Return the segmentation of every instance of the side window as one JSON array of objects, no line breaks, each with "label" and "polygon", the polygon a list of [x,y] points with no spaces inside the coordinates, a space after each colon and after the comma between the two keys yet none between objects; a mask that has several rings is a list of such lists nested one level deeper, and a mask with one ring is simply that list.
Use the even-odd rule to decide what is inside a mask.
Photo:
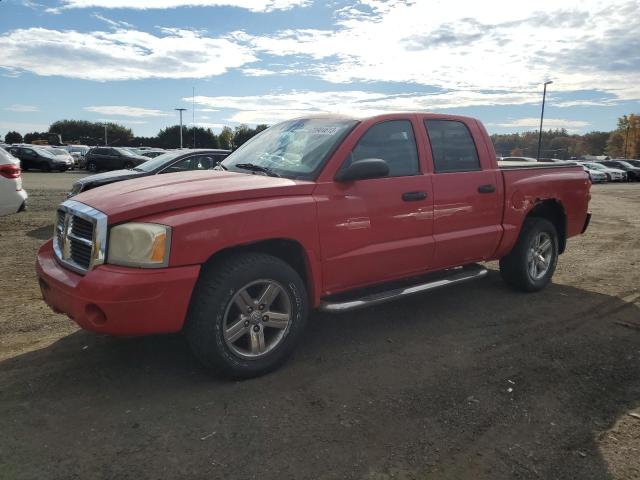
[{"label": "side window", "polygon": [[350,162],[371,158],[385,159],[389,167],[389,177],[416,175],[420,173],[417,149],[413,130],[410,120],[394,120],[380,123],[373,126],[361,137],[351,154]]},{"label": "side window", "polygon": [[192,163],[195,159],[194,157],[190,157],[181,160],[172,165],[161,172],[162,173],[169,173],[182,172],[190,170]]},{"label": "side window", "polygon": [[197,170],[208,170],[213,168],[217,163],[212,156],[208,155],[199,155],[193,159],[193,162],[190,169]]},{"label": "side window", "polygon": [[426,120],[425,123],[431,145],[435,173],[476,171],[481,169],[477,151],[472,137],[468,129],[464,123],[458,121],[446,120]]}]

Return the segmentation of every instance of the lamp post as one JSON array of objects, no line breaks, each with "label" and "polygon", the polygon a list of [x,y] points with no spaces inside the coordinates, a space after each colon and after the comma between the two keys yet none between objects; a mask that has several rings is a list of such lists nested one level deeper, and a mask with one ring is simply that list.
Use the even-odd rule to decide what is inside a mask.
[{"label": "lamp post", "polygon": [[546,96],[547,85],[554,83],[552,81],[548,81],[544,83],[543,97],[541,115],[540,121],[539,138],[538,145],[537,160],[540,160],[541,147],[542,135],[543,122],[545,102]]},{"label": "lamp post", "polygon": [[182,129],[183,123],[182,119],[183,117],[183,112],[187,110],[188,109],[182,108],[175,108],[176,111],[179,111],[180,119],[180,148],[183,148],[183,133]]},{"label": "lamp post", "polygon": [[104,126],[104,145],[107,146],[108,144],[107,132],[108,124],[105,123]]}]

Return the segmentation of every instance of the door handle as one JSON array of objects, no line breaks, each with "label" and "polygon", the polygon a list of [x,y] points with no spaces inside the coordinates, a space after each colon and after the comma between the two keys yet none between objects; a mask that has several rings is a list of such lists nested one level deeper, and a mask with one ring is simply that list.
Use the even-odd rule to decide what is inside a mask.
[{"label": "door handle", "polygon": [[411,192],[406,192],[402,194],[402,200],[405,201],[418,201],[425,200],[427,197],[427,193],[422,191],[415,191]]},{"label": "door handle", "polygon": [[490,184],[485,184],[487,185],[482,185],[478,187],[478,192],[482,194],[494,193],[496,189],[494,185]]}]

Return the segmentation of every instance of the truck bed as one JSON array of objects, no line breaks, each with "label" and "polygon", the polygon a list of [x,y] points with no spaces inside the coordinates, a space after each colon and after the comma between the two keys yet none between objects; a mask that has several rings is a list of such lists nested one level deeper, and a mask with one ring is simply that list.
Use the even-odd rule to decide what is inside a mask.
[{"label": "truck bed", "polygon": [[498,160],[498,168],[505,170],[514,170],[524,168],[554,168],[575,167],[577,162],[565,161],[567,162],[515,162]]},{"label": "truck bed", "polygon": [[518,169],[538,169],[559,168],[574,167],[578,165],[574,162],[569,161],[563,162],[528,162],[524,161],[520,162],[514,161],[498,161],[498,167],[505,170]]}]

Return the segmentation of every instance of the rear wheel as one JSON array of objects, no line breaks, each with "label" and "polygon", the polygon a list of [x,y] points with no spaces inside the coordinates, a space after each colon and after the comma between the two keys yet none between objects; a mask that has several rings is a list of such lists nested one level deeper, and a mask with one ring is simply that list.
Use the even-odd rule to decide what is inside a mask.
[{"label": "rear wheel", "polygon": [[538,291],[544,288],[550,281],[556,268],[558,256],[558,237],[556,229],[552,223],[542,218],[531,217],[525,220],[519,237],[512,251],[500,260],[500,271],[505,282],[511,287],[518,290],[529,292]]},{"label": "rear wheel", "polygon": [[92,172],[96,172],[97,170],[97,166],[95,162],[93,161],[89,161],[87,164],[87,170]]},{"label": "rear wheel", "polygon": [[305,325],[308,313],[308,301],[305,286],[297,272],[282,260],[269,255],[258,253],[250,253],[231,257],[217,264],[204,267],[193,294],[185,329],[186,336],[194,353],[205,365],[226,376],[237,378],[248,378],[264,374],[280,366],[288,357],[296,345]]},{"label": "rear wheel", "polygon": [[131,162],[125,162],[124,165],[124,169],[132,169],[134,168],[134,164]]}]

